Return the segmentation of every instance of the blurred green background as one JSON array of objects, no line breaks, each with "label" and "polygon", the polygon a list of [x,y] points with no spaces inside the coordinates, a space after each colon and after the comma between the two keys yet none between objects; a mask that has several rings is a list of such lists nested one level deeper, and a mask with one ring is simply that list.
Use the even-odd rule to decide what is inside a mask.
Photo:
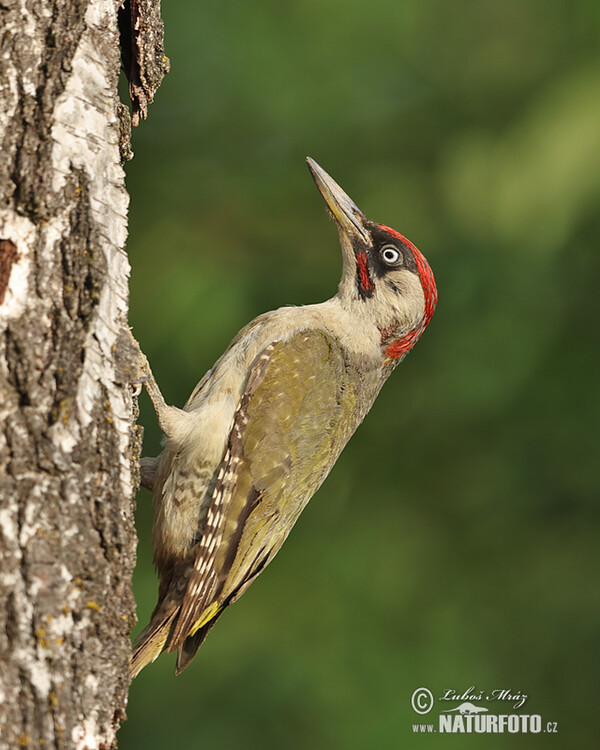
[{"label": "blurred green background", "polygon": [[[307,509],[273,564],[219,622],[187,672],[175,679],[173,657],[164,655],[133,683],[120,749],[187,748],[379,749],[445,747],[593,747],[598,742],[599,658],[599,383],[600,3],[535,0],[337,0],[169,2],[162,5],[171,70],[133,141],[135,158],[127,167],[130,194],[131,321],[169,402],[180,406],[238,329],[255,315],[281,305],[319,302],[335,293],[341,266],[336,234],[303,160],[308,153],[335,177],[370,218],[393,226],[415,242],[432,263],[441,296],[438,311],[421,342],[390,379],[368,417]],[[473,685],[481,690],[510,689],[530,696],[522,712],[558,722],[558,737],[518,735],[433,738],[414,735],[410,696],[417,687],[464,690]],[[139,558],[134,583],[141,629],[157,597],[150,542],[151,498],[144,490],[138,497]],[[146,455],[158,454],[160,436],[146,395],[141,400]]]}]

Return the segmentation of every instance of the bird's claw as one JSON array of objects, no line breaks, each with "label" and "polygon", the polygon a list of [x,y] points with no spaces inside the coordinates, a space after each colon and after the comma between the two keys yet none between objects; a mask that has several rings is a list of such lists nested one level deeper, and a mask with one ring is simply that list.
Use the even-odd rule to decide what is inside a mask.
[{"label": "bird's claw", "polygon": [[147,382],[147,376],[143,375],[135,382],[131,384],[133,387],[132,394],[136,399],[140,395],[144,384]]}]

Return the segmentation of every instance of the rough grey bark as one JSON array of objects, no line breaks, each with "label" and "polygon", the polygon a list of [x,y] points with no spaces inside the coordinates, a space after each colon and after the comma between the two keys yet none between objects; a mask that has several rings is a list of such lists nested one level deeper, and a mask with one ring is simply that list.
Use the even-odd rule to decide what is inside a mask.
[{"label": "rough grey bark", "polygon": [[125,252],[128,201],[120,159],[128,144],[122,133],[123,110],[118,101],[117,86],[120,63],[117,0],[1,0],[0,11],[0,748],[111,748],[125,709],[128,687],[129,633],[135,617],[130,578],[135,560],[135,533],[132,514],[140,438],[135,426],[135,402],[129,385],[132,357],[118,336],[127,321],[129,264]]},{"label": "rough grey bark", "polygon": [[159,0],[123,0],[122,9],[119,15],[119,24],[122,40],[123,67],[129,82],[129,89],[132,105],[132,119],[134,127],[139,124],[140,119],[146,119],[148,115],[148,104],[152,102],[156,91],[160,85],[165,74],[169,71],[170,61],[164,52],[163,29]]}]

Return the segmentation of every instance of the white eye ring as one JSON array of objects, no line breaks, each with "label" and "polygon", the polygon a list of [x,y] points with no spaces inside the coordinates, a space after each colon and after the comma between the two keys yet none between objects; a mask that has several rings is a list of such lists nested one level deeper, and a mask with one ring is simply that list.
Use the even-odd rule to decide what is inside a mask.
[{"label": "white eye ring", "polygon": [[382,248],[380,253],[381,257],[385,263],[392,265],[397,263],[401,257],[400,253],[396,247],[392,245],[387,245]]}]

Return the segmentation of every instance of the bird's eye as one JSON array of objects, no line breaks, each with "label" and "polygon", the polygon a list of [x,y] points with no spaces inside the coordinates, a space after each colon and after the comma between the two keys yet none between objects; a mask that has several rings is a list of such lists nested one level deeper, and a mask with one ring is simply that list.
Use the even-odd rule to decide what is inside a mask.
[{"label": "bird's eye", "polygon": [[392,265],[398,264],[402,257],[400,252],[395,246],[391,245],[387,245],[382,248],[380,252],[382,260],[387,264]]}]

